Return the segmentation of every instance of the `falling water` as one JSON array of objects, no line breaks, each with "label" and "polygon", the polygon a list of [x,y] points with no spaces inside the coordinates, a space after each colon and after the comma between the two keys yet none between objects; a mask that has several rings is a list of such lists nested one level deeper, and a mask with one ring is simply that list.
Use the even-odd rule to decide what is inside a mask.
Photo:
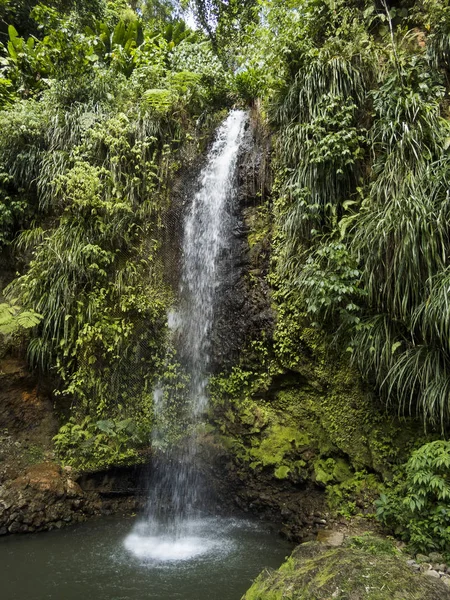
[{"label": "falling water", "polygon": [[239,150],[242,143],[246,120],[246,113],[239,111],[233,111],[219,129],[216,140],[210,152],[208,163],[200,175],[201,185],[200,190],[195,196],[184,226],[183,261],[181,284],[181,294],[184,304],[180,321],[183,338],[185,354],[190,353],[188,369],[192,378],[192,412],[195,418],[206,408],[207,400],[205,390],[210,359],[210,335],[214,319],[214,313],[217,300],[217,291],[220,285],[220,257],[230,238],[233,221],[227,208],[236,192],[235,174]]},{"label": "falling water", "polygon": [[211,336],[220,288],[224,257],[234,224],[231,207],[236,195],[236,171],[239,152],[243,142],[248,117],[244,111],[232,111],[217,131],[216,138],[209,152],[207,163],[199,177],[199,186],[186,213],[183,229],[183,251],[179,291],[179,306],[169,314],[169,325],[178,354],[189,380],[184,410],[174,409],[174,398],[163,382],[154,392],[155,418],[154,446],[163,448],[173,426],[173,414],[181,419],[185,434],[183,442],[176,448],[167,449],[154,464],[155,475],[151,481],[146,519],[140,522],[125,541],[125,547],[139,557],[162,561],[186,559],[212,550],[219,544],[224,551],[224,540],[210,535],[211,519],[204,516],[206,492],[200,475],[196,457],[198,451],[196,431],[207,406],[207,386],[211,354]]}]

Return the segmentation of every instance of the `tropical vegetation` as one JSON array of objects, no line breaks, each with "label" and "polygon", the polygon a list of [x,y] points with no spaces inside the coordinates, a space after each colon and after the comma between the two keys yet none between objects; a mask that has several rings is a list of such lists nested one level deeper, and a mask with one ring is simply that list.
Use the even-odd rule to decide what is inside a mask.
[{"label": "tropical vegetation", "polygon": [[[18,272],[5,290],[7,322],[21,314],[27,330],[29,366],[52,379],[64,424],[55,441],[62,460],[88,468],[138,460],[152,423],[152,389],[165,368],[166,313],[174,297],[163,244],[173,232],[176,189],[187,167],[201,154],[224,110],[235,104],[250,107],[271,137],[271,194],[263,200],[271,220],[269,281],[279,318],[270,352],[289,353],[295,330],[305,323],[320,333],[331,347],[345,351],[374,397],[381,397],[392,414],[417,417],[427,430],[444,439],[450,425],[450,233],[450,125],[450,5],[448,0],[231,0],[153,1],[0,1],[0,194],[0,244]],[[404,467],[407,489],[385,498],[379,512],[385,522],[401,521],[406,538],[422,550],[433,545],[448,551],[446,478],[450,466],[446,441],[415,452]],[[189,8],[198,26],[191,30],[182,18]]]}]

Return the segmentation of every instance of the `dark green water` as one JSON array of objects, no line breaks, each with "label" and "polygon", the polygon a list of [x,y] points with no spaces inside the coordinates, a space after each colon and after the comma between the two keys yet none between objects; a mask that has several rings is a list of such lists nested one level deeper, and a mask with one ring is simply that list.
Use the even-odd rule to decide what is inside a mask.
[{"label": "dark green water", "polygon": [[[174,558],[167,559],[167,539],[161,542],[161,559],[154,559],[154,541],[134,532],[132,520],[108,518],[63,530],[34,535],[12,536],[0,539],[0,600],[233,600],[239,600],[263,567],[278,567],[293,548],[265,525],[248,521],[225,519],[209,519],[204,521],[192,539],[182,541],[182,559]],[[190,543],[193,548],[193,553],[185,552]]]}]

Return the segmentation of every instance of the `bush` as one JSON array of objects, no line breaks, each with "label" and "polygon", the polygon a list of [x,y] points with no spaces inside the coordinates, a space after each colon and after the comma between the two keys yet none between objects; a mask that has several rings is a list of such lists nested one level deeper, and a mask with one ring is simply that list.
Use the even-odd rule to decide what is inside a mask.
[{"label": "bush", "polygon": [[410,544],[411,548],[417,552],[427,552],[431,550],[438,550],[450,555],[450,485],[448,480],[450,473],[450,442],[439,440],[424,445],[413,453],[404,468],[406,479],[376,501],[377,515],[380,521],[391,528],[406,541]]},{"label": "bush", "polygon": [[112,466],[119,466],[139,463],[140,458],[138,450],[145,445],[149,438],[149,432],[144,430],[143,424],[139,426],[130,418],[119,420],[110,419],[97,421],[93,421],[90,417],[86,417],[80,424],[73,418],[60,428],[59,432],[53,439],[57,453],[63,463],[84,470],[98,470]]}]

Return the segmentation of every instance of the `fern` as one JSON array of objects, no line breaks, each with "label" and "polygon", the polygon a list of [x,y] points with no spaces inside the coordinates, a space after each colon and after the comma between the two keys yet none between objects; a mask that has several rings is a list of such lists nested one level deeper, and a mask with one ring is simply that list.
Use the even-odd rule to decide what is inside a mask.
[{"label": "fern", "polygon": [[35,327],[39,324],[43,317],[39,314],[32,310],[22,310],[17,304],[13,303],[0,303],[0,334],[5,335],[15,334],[22,329],[29,329]]}]

